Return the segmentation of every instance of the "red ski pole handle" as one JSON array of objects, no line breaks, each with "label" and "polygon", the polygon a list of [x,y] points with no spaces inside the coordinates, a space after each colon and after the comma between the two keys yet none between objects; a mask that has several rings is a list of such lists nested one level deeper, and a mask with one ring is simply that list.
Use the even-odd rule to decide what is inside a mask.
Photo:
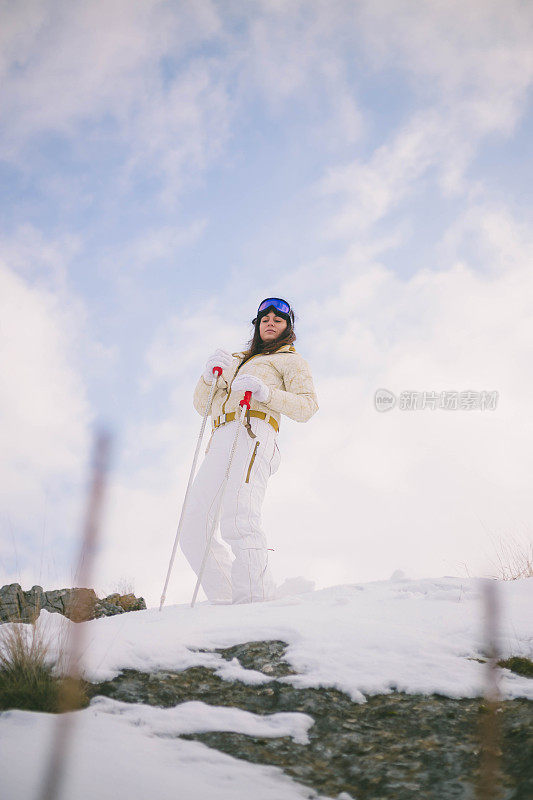
[{"label": "red ski pole handle", "polygon": [[217,379],[222,373],[222,368],[218,366],[214,366],[212,370],[213,374],[217,373]]},{"label": "red ski pole handle", "polygon": [[245,392],[244,397],[240,402],[239,404],[241,407],[246,406],[249,410],[250,408],[251,399],[252,395],[252,392],[253,391],[249,390]]}]

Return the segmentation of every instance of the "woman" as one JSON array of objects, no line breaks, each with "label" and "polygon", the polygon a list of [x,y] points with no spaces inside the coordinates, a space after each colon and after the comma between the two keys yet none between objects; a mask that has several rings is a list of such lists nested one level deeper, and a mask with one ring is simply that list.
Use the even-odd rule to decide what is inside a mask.
[{"label": "woman", "polygon": [[209,601],[216,603],[243,603],[269,600],[275,597],[275,587],[268,565],[268,547],[261,525],[261,509],[268,479],[279,468],[280,454],[276,443],[281,413],[299,422],[306,422],[319,408],[308,363],[295,351],[294,314],[287,302],[279,298],[268,298],[259,305],[257,316],[253,321],[254,333],[245,352],[231,353],[219,349],[208,360],[194,392],[194,407],[203,416],[210,393],[214,366],[224,369],[218,380],[211,407],[213,432],[206,450],[206,456],[192,485],[182,527],[181,547],[193,569],[199,573],[236,431],[241,409],[239,403],[247,390],[252,390],[252,400],[245,430],[240,431],[221,508],[220,533],[233,552],[233,562],[227,547],[214,535],[202,577],[202,586]]}]

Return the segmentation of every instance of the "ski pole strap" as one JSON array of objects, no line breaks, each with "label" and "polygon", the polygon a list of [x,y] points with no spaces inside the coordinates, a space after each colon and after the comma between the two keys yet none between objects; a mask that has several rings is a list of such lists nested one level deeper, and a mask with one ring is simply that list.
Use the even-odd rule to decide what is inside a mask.
[{"label": "ski pole strap", "polygon": [[250,417],[250,412],[251,414],[249,407],[247,409],[245,426],[247,430],[248,434],[252,439],[256,438],[256,434],[254,434],[251,428]]}]

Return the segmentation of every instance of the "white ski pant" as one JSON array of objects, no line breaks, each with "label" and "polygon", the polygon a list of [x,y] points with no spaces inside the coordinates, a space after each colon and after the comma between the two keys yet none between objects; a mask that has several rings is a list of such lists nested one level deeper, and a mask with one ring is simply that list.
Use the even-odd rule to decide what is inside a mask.
[{"label": "white ski pant", "polygon": [[[281,459],[276,440],[277,434],[270,424],[260,419],[251,417],[251,427],[257,438],[252,439],[244,426],[240,426],[238,441],[222,503],[220,519],[220,531],[215,531],[204,570],[201,586],[210,602],[247,603],[274,599],[275,587],[268,564],[267,542],[261,526],[261,509],[269,477],[277,471]],[[213,519],[218,503],[237,427],[241,424],[235,420],[219,427],[214,431],[204,459],[191,487],[182,525],[180,542],[181,548],[194,571],[199,573]]]}]

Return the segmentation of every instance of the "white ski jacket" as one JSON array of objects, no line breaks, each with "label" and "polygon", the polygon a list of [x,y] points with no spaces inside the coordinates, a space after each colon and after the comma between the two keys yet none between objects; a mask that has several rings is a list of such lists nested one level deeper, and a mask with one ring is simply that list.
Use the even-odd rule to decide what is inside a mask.
[{"label": "white ski jacket", "polygon": [[[298,422],[307,422],[318,409],[318,403],[309,367],[306,361],[295,349],[293,345],[285,345],[272,354],[259,354],[251,357],[242,367],[243,373],[248,373],[261,379],[271,390],[265,403],[258,403],[252,396],[251,409],[266,412],[276,419],[279,427],[281,413]],[[222,414],[241,411],[239,404],[243,396],[243,392],[231,393],[232,381],[241,368],[244,352],[231,353],[235,362],[223,371],[218,380],[211,408],[211,416],[214,420]],[[211,387],[201,376],[195,389],[193,403],[199,414],[204,414]]]}]

